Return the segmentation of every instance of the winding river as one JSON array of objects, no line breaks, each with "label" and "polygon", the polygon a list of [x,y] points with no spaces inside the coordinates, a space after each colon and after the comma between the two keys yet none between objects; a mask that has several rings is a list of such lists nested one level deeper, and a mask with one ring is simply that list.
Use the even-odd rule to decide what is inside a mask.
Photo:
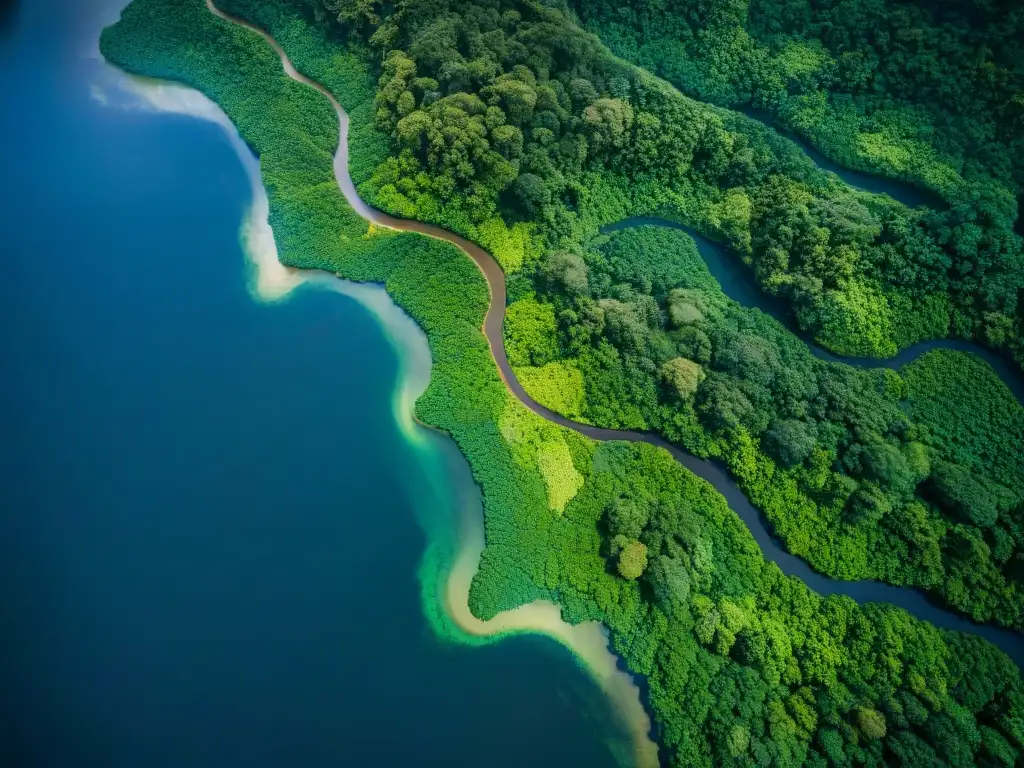
[{"label": "winding river", "polygon": [[[490,302],[483,327],[493,358],[508,389],[524,405],[543,418],[596,440],[617,440],[648,443],[665,449],[686,468],[711,483],[747,525],[767,559],[777,564],[783,572],[801,579],[812,589],[823,595],[845,595],[859,602],[886,602],[900,607],[917,617],[941,628],[974,633],[997,645],[1019,665],[1024,668],[1024,636],[1008,630],[976,624],[964,617],[935,605],[919,590],[866,580],[853,582],[836,580],[815,572],[802,560],[784,550],[772,535],[770,525],[740,490],[720,463],[701,459],[670,444],[656,433],[605,429],[577,423],[547,409],[531,399],[513,373],[505,352],[502,329],[506,302],[505,276],[495,259],[481,247],[453,233],[427,223],[393,217],[370,206],[361,199],[348,172],[348,116],[327,88],[297,71],[283,49],[267,32],[244,20],[221,11],[209,0],[205,0],[209,10],[222,19],[243,26],[264,38],[279,56],[286,72],[293,79],[319,91],[330,101],[339,118],[339,145],[334,158],[334,170],[339,187],[350,206],[366,220],[376,225],[396,230],[415,232],[451,243],[468,255],[486,278],[490,291]],[[889,361],[849,360],[858,364],[899,367],[928,348],[967,349],[995,363],[1000,359],[973,345],[951,341],[937,340],[915,345]],[[697,241],[712,271],[723,285],[734,284],[733,279],[723,281],[720,277],[728,261],[711,243],[702,238]],[[657,219],[634,219],[618,224],[615,228],[643,223],[679,226]],[[1019,377],[1007,377],[1008,365],[1004,362],[998,370],[1007,382],[1018,381],[1016,392],[1020,398]],[[817,355],[826,359],[838,359],[823,350],[812,347]],[[763,294],[754,304],[766,306]],[[744,303],[753,298],[744,293]]]},{"label": "winding river", "polygon": [[[187,88],[133,80],[149,101],[99,58],[100,28],[116,21],[127,0],[37,0],[23,4],[0,49],[0,133],[7,148],[0,199],[6,272],[0,286],[5,376],[0,377],[0,593],[7,611],[0,687],[9,706],[3,765],[145,766],[442,765],[448,768],[516,768],[538,762],[606,768],[632,764],[633,738],[598,678],[537,631],[470,649],[455,645],[454,620],[435,631],[457,552],[484,539],[479,490],[451,439],[414,424],[409,406],[432,371],[426,336],[379,285],[344,283],[331,274],[286,271],[272,253],[273,272],[253,265],[274,246],[259,163],[227,118]],[[599,623],[576,629],[592,639],[618,681],[633,682],[616,664]],[[435,446],[441,442],[463,475],[448,474]],[[266,306],[252,295],[280,297],[291,286],[295,294]],[[268,59],[263,40],[238,31]],[[371,306],[378,321],[335,289]],[[634,711],[646,718],[634,685]]]},{"label": "winding river", "polygon": [[845,168],[829,158],[801,136],[787,127],[770,112],[747,107],[741,109],[740,113],[750,119],[765,125],[796,144],[819,169],[832,173],[841,178],[849,186],[868,193],[886,195],[909,207],[928,206],[934,208],[947,208],[948,204],[941,196],[932,190],[913,185],[904,181],[899,181]]},{"label": "winding river", "polygon": [[758,309],[771,316],[803,341],[813,355],[823,361],[867,368],[886,368],[898,370],[929,350],[943,349],[970,353],[982,359],[991,366],[1019,402],[1024,404],[1024,372],[1003,355],[965,339],[932,339],[918,342],[899,351],[895,356],[887,358],[871,358],[840,356],[816,344],[798,327],[792,314],[781,300],[762,291],[754,280],[750,269],[728,253],[720,246],[689,226],[675,221],[653,216],[636,216],[602,227],[602,234],[639,226],[655,226],[676,229],[684,232],[692,238],[709,271],[729,298],[745,307]]}]

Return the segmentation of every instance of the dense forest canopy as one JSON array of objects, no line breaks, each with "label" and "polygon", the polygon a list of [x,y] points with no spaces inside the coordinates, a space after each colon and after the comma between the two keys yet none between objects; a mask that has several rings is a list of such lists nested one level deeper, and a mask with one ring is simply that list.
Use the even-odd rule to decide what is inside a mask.
[{"label": "dense forest canopy", "polygon": [[1022,626],[1024,603],[1024,463],[1017,448],[1024,443],[1024,410],[990,368],[968,355],[938,351],[922,356],[900,374],[887,369],[863,369],[816,359],[803,342],[771,317],[727,299],[710,275],[690,236],[676,230],[642,225],[592,240],[580,255],[551,252],[532,274],[515,276],[506,326],[507,347],[517,371],[544,370],[566,390],[577,373],[576,416],[605,427],[652,428],[696,453],[724,458],[751,500],[765,512],[788,547],[822,571],[844,579],[876,578],[934,589],[956,608],[977,618]]},{"label": "dense forest canopy", "polygon": [[[883,355],[921,338],[955,333],[1019,353],[1020,242],[1011,231],[1013,179],[989,169],[992,185],[964,175],[964,200],[942,187],[950,207],[909,209],[891,200],[859,192],[816,170],[799,149],[756,121],[682,95],[648,73],[614,57],[599,38],[580,30],[566,7],[523,1],[220,0],[219,5],[272,32],[300,69],[332,89],[351,116],[351,169],[362,194],[379,207],[462,231],[494,252],[508,272],[507,352],[522,382],[550,406],[599,425],[651,427],[694,451],[722,458],[793,549],[835,576],[866,575],[928,586],[964,612],[1020,627],[1022,409],[987,365],[959,353],[929,353],[898,374],[821,362],[785,326],[725,298],[687,235],[647,226],[598,237],[599,226],[632,214],[663,211],[726,243],[766,289],[788,301],[804,329],[841,351]],[[471,595],[472,610],[483,619],[538,597],[558,600],[569,620],[601,619],[630,670],[645,676],[660,743],[671,765],[1014,765],[1024,751],[1024,692],[1018,670],[1004,655],[975,636],[941,632],[893,607],[820,597],[764,559],[751,535],[717,492],[653,446],[593,442],[535,417],[511,398],[500,382],[480,331],[487,285],[467,260],[442,243],[369,231],[346,206],[332,179],[331,152],[338,133],[327,102],[285,78],[273,53],[256,36],[213,18],[199,0],[136,0],[103,39],[104,55],[131,71],[188,82],[221,103],[261,159],[276,240],[286,262],[382,283],[429,335],[435,371],[417,415],[456,438],[483,489],[488,542]],[[692,5],[724,21],[747,17],[744,3]]]},{"label": "dense forest canopy", "polygon": [[[762,289],[786,299],[804,328],[827,346],[846,355],[886,356],[919,339],[950,334],[975,338],[998,349],[1022,353],[1019,300],[1024,281],[1021,239],[1013,231],[1016,214],[1016,186],[962,166],[952,173],[948,207],[910,209],[881,197],[860,194],[816,171],[799,150],[757,122],[688,98],[653,77],[613,57],[600,41],[572,24],[569,12],[537,2],[440,3],[405,0],[386,13],[380,3],[328,4],[345,29],[382,56],[377,120],[394,137],[399,153],[376,176],[377,193],[393,208],[485,238],[514,267],[528,254],[579,245],[591,225],[619,211],[667,213],[728,244],[753,269]],[[698,5],[717,19],[715,3]]]},{"label": "dense forest canopy", "polygon": [[[653,210],[689,223],[722,242],[751,267],[761,288],[788,301],[800,325],[828,347],[847,354],[887,355],[922,338],[959,334],[1019,354],[1024,259],[1015,226],[1020,126],[1014,52],[1018,15],[976,14],[968,25],[953,6],[931,10],[894,4],[719,3],[612,6],[583,3],[574,9],[600,33],[635,32],[641,64],[648,39],[685,41],[683,48],[663,48],[655,70],[704,100],[769,109],[799,130],[817,88],[819,124],[859,131],[858,146],[876,149],[869,167],[934,188],[949,205],[915,208],[849,188],[817,171],[795,148],[756,121],[689,98],[611,55],[601,41],[576,27],[566,9],[537,2],[327,4],[344,33],[381,54],[376,120],[399,152],[376,171],[368,191],[386,208],[464,231],[497,251],[510,275],[506,341],[511,363],[537,397],[558,411],[602,426],[652,428],[699,454],[722,457],[792,550],[837,578],[871,577],[928,588],[973,617],[1021,627],[1024,620],[1024,467],[1014,447],[1024,442],[1022,408],[988,368],[952,353],[932,353],[900,374],[823,363],[777,322],[725,299],[685,234],[640,228],[593,240],[598,224]],[[634,501],[618,500],[605,513],[606,554],[621,578],[647,580],[657,601],[675,568],[646,526],[658,516]],[[843,160],[838,138],[801,131]],[[966,64],[962,54],[984,37],[995,46]],[[898,126],[917,115],[923,123],[914,145]],[[840,106],[859,115],[855,128],[836,120]],[[908,146],[923,158],[896,162]]]},{"label": "dense forest canopy", "polygon": [[[718,104],[763,110],[845,165],[908,180],[939,192],[957,208],[973,207],[972,221],[991,234],[993,226],[1011,232],[1024,182],[1024,7],[1013,1],[824,0],[712,0],[700,3],[641,1],[626,5],[598,0],[572,0],[573,8],[616,52],[664,76],[687,93]],[[1006,240],[1016,262],[1020,260],[1019,244]],[[946,265],[961,274],[968,270],[954,261]],[[1000,211],[989,219],[981,210]]]},{"label": "dense forest canopy", "polygon": [[911,209],[884,197],[859,192],[816,170],[796,147],[754,120],[695,101],[609,53],[599,39],[575,26],[567,10],[535,2],[406,2],[387,9],[380,4],[327,4],[339,32],[367,47],[380,66],[375,119],[397,150],[375,172],[365,191],[387,209],[463,231],[494,250],[510,274],[506,348],[524,383],[549,407],[602,426],[652,428],[698,454],[722,457],[789,547],[827,574],[843,578],[872,578],[929,588],[965,614],[1014,626],[1024,623],[1023,467],[1009,457],[1024,434],[1018,405],[997,385],[975,388],[965,404],[974,414],[1007,414],[981,422],[990,432],[983,449],[952,451],[950,413],[914,406],[956,396],[948,376],[920,374],[921,369],[959,369],[958,359],[935,355],[919,362],[911,379],[814,361],[803,343],[761,314],[733,306],[707,279],[688,237],[643,229],[621,234],[604,244],[591,241],[597,226],[630,213],[660,210],[704,228],[750,265],[762,288],[789,300],[801,325],[840,352],[883,355],[925,337],[977,333],[994,347],[1013,347],[1019,340],[1018,295],[1024,282],[1021,241],[1012,231],[1014,205],[974,199],[940,209]]},{"label": "dense forest canopy", "polygon": [[716,0],[698,3],[639,0],[628,5],[600,0],[573,0],[573,8],[619,52],[652,67],[689,93],[722,104],[766,108],[843,160],[864,163],[877,170],[950,192],[958,174],[966,179],[990,177],[1019,189],[1024,182],[1024,160],[1020,151],[1024,108],[1024,9],[1014,0],[947,0],[939,3],[916,0]]}]

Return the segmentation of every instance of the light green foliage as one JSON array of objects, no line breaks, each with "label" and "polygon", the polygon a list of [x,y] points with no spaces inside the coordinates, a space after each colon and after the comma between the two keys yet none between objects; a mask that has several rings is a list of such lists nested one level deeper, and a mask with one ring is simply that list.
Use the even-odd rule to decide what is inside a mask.
[{"label": "light green foliage", "polygon": [[856,718],[857,724],[864,737],[869,740],[877,740],[883,738],[886,734],[886,721],[884,715],[877,711],[869,708],[862,707],[857,709]]},{"label": "light green foliage", "polygon": [[748,728],[741,724],[739,724],[730,729],[727,743],[729,756],[734,759],[741,758],[746,755],[750,742],[750,732]]},{"label": "light green foliage", "polygon": [[517,464],[524,469],[539,471],[545,485],[549,510],[562,512],[583,485],[583,478],[574,466],[572,455],[563,437],[564,429],[550,424],[526,409],[516,401],[510,398],[498,422],[501,434],[508,445]]},{"label": "light green foliage", "polygon": [[828,54],[821,45],[798,41],[787,41],[778,52],[776,58],[782,74],[788,82],[796,83],[809,81],[813,76],[819,73],[831,62]]},{"label": "light green foliage", "polygon": [[519,300],[507,307],[504,326],[506,351],[510,363],[515,367],[533,366],[538,367],[546,364],[559,355],[555,335],[556,328],[553,305],[537,303],[536,299],[527,297]]},{"label": "light green foliage", "polygon": [[541,367],[518,367],[514,369],[517,378],[529,396],[537,402],[555,412],[574,420],[580,420],[586,407],[584,390],[583,377],[577,365],[570,361],[553,361]]},{"label": "light green foliage", "polygon": [[520,269],[525,261],[535,258],[538,247],[531,232],[532,227],[524,223],[517,223],[509,228],[500,217],[494,216],[475,228],[475,240],[492,254],[501,266],[506,275],[511,275]]},{"label": "light green foliage", "polygon": [[682,400],[688,399],[696,392],[699,385],[705,377],[700,365],[683,357],[677,357],[669,360],[663,364],[659,370],[659,375],[668,387]]},{"label": "light green foliage", "polygon": [[647,548],[643,543],[631,539],[624,544],[618,554],[617,565],[618,572],[624,579],[635,580],[641,577],[647,566]]},{"label": "light green foliage", "polygon": [[554,511],[563,512],[568,502],[572,500],[583,485],[583,478],[575,468],[572,461],[572,456],[567,445],[561,440],[547,440],[538,447],[536,462],[547,486],[549,507]]},{"label": "light green foliage", "polygon": [[889,357],[896,353],[893,325],[886,299],[879,291],[860,281],[850,281],[837,290],[825,292],[816,310],[820,318],[819,339],[826,345],[840,354],[869,357]]},{"label": "light green foliage", "polygon": [[907,172],[911,166],[912,153],[905,142],[900,144],[889,141],[883,133],[861,133],[857,135],[856,146],[862,156],[872,161],[875,165],[892,169],[897,173]]},{"label": "light green foliage", "polygon": [[711,207],[709,215],[709,222],[714,229],[719,232],[735,251],[742,255],[749,255],[751,251],[751,220],[752,206],[749,196],[741,189],[729,189],[722,200]]}]

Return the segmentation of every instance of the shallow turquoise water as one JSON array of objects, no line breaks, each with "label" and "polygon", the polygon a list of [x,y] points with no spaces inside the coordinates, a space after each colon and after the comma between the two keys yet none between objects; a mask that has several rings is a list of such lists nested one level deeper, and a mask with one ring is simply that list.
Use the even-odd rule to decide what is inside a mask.
[{"label": "shallow turquoise water", "polygon": [[603,739],[611,720],[601,694],[564,650],[541,638],[518,638],[480,649],[445,645],[432,634],[422,613],[417,570],[426,542],[416,517],[454,515],[450,479],[424,476],[426,465],[401,432],[391,410],[400,364],[372,316],[348,297],[307,288],[285,303],[265,307],[250,298],[238,230],[249,203],[248,180],[219,128],[196,120],[104,106],[89,92],[103,77],[103,64],[82,58],[97,27],[97,8],[48,0],[22,7],[0,53],[2,168],[0,210],[5,268],[0,293],[4,373],[0,380],[0,595],[3,605],[4,766],[275,766],[286,765],[603,766],[615,762]]}]

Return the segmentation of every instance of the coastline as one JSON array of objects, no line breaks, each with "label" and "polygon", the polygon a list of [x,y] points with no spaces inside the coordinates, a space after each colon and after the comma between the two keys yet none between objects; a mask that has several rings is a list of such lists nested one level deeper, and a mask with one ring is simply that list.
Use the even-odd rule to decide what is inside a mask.
[{"label": "coastline", "polygon": [[[659,765],[658,746],[650,737],[651,720],[641,701],[639,688],[631,675],[619,667],[618,657],[610,651],[608,635],[600,623],[591,621],[572,626],[563,620],[558,605],[540,600],[500,614],[485,622],[472,615],[467,598],[485,543],[482,505],[479,491],[459,450],[447,436],[420,423],[413,415],[416,401],[428,387],[432,362],[426,336],[416,323],[392,301],[383,286],[350,282],[323,271],[295,269],[281,265],[269,221],[269,203],[260,173],[259,163],[225,113],[215,103],[196,90],[173,83],[119,73],[115,86],[132,100],[111,100],[109,92],[95,85],[92,95],[100,104],[187,116],[220,125],[249,177],[253,197],[239,232],[247,261],[247,284],[254,300],[270,304],[288,299],[294,291],[306,285],[338,292],[356,300],[374,316],[399,359],[399,375],[392,401],[393,415],[404,437],[416,448],[426,476],[441,498],[458,499],[456,518],[444,525],[455,537],[446,561],[432,563],[437,572],[431,576],[429,566],[419,569],[425,601],[424,610],[441,639],[469,645],[487,644],[518,633],[548,637],[569,651],[607,696],[630,744],[624,748],[609,734],[610,747],[618,757],[629,751],[629,762],[642,768]],[[425,562],[444,546],[434,539],[442,526],[419,520],[429,538]],[[435,614],[427,600],[433,601],[441,616]]]},{"label": "coastline", "polygon": [[[424,584],[423,598],[431,597],[433,606],[443,605],[445,609],[436,608],[438,613],[446,613],[453,620],[448,622],[443,626],[450,627],[464,638],[480,638],[482,642],[489,642],[481,638],[498,637],[508,633],[499,626],[495,626],[493,632],[485,632],[479,635],[457,627],[452,623],[456,620],[453,615],[456,611],[458,607],[458,594],[456,589],[454,599],[451,595],[453,591],[453,584],[456,580],[455,576],[456,572],[456,567],[460,562],[459,557],[452,557],[451,554],[456,551],[461,555],[470,546],[465,543],[472,540],[472,529],[462,525],[460,528],[462,535],[461,539],[454,535],[450,535],[450,541],[459,543],[458,547],[453,546],[452,551],[448,553],[447,559],[441,558],[438,562],[442,565],[435,571],[437,578],[433,586],[432,593]],[[449,446],[454,451],[454,445],[451,445],[451,441],[442,440],[435,432],[432,436],[428,431],[420,432],[412,425],[413,418],[410,414],[412,413],[412,403],[416,401],[416,396],[414,392],[415,387],[407,384],[407,378],[411,373],[403,369],[398,379],[403,385],[398,388],[394,394],[394,411],[396,418],[402,426],[404,431],[406,427],[410,427],[409,434],[418,436],[427,435],[433,439],[436,438],[438,442]],[[467,574],[464,578],[467,591],[474,576],[475,569],[472,560],[467,569]],[[250,274],[251,281],[258,285],[260,282],[260,273],[258,269],[253,269]],[[469,505],[467,502],[467,506],[460,505],[459,509],[463,510],[464,519],[469,520]],[[254,214],[251,210],[249,215],[246,219],[247,223],[253,223],[253,218]],[[291,289],[290,288],[283,291],[278,298],[284,298]],[[399,359],[404,368],[405,364],[403,356],[399,355]],[[444,564],[448,564],[451,566],[449,571],[444,571]],[[252,236],[258,239],[258,232],[254,230]],[[444,592],[444,601],[437,598]],[[451,578],[443,579],[443,577],[446,573]],[[446,507],[444,511],[448,515],[450,510]],[[402,407],[402,403],[408,403],[408,407]],[[435,419],[435,423],[447,423],[442,420],[437,422]],[[403,418],[403,414],[408,415],[407,419]],[[395,342],[389,338],[389,344]],[[558,640],[561,644],[565,644],[562,640]],[[431,328],[430,324],[423,327]],[[452,434],[459,434],[457,430]],[[510,615],[516,611],[509,611]],[[259,220],[254,223],[259,225]],[[293,254],[285,254],[290,257]],[[289,274],[285,271],[285,277]],[[437,477],[443,477],[439,473]],[[425,553],[424,559],[428,556]],[[429,478],[433,481],[434,477]],[[436,515],[438,518],[442,515]],[[490,625],[495,622],[489,622]],[[253,207],[255,210],[255,202]]]},{"label": "coastline", "polygon": [[[250,22],[219,10],[212,0],[204,0],[207,9],[221,20],[240,26],[261,37],[276,53],[287,76],[323,95],[335,111],[339,124],[339,141],[333,159],[334,177],[349,207],[373,226],[420,234],[453,244],[468,256],[487,282],[490,298],[482,329],[498,372],[507,390],[525,407],[547,421],[598,441],[644,442],[667,450],[683,467],[712,484],[745,523],[764,553],[788,575],[798,577],[808,586],[823,595],[840,594],[852,597],[860,603],[885,602],[907,610],[916,617],[943,629],[971,632],[992,641],[1024,669],[1024,642],[1013,629],[977,623],[957,611],[933,604],[931,593],[912,586],[898,586],[871,579],[848,581],[817,572],[805,558],[806,553],[797,556],[780,544],[766,517],[754,505],[722,466],[700,458],[666,441],[659,433],[602,428],[569,419],[540,404],[527,392],[510,365],[504,345],[503,327],[506,301],[505,275],[500,265],[485,249],[462,236],[436,225],[417,220],[396,217],[372,207],[360,197],[348,169],[348,116],[337,99],[326,86],[298,71],[282,47],[268,32]],[[958,347],[954,341],[933,342],[932,347]]]}]

